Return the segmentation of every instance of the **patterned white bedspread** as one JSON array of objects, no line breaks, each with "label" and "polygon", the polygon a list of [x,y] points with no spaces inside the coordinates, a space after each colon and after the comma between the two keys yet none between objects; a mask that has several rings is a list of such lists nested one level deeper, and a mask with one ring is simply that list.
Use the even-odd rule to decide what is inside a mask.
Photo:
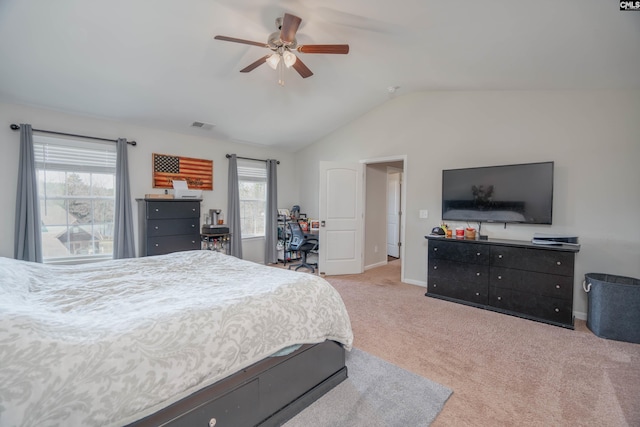
[{"label": "patterned white bedspread", "polygon": [[350,321],[341,297],[329,283],[317,276],[264,266],[211,251],[189,251],[160,256],[69,266],[52,266],[0,258],[0,426],[120,426],[138,419],[291,345],[336,340],[350,350],[353,339]]}]

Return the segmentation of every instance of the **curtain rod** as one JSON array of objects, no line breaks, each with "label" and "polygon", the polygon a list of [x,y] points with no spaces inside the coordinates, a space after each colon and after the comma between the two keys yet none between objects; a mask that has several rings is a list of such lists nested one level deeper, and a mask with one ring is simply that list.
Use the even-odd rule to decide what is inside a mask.
[{"label": "curtain rod", "polygon": [[[32,129],[32,131],[52,134],[59,135],[75,137],[79,137],[89,139],[104,141],[113,142],[117,142],[117,140],[102,138],[82,135],[66,133],[61,132],[44,130],[38,129]],[[20,126],[15,124],[10,124],[10,128],[15,131],[20,129]],[[133,146],[137,146],[137,141],[127,141],[127,143]]]},{"label": "curtain rod", "polygon": [[[236,156],[236,158],[241,159],[249,160],[266,162],[267,160],[251,158],[246,157]],[[226,158],[230,158],[231,156],[231,154],[226,154]],[[276,160],[276,163],[279,164],[280,164],[280,161]]]}]

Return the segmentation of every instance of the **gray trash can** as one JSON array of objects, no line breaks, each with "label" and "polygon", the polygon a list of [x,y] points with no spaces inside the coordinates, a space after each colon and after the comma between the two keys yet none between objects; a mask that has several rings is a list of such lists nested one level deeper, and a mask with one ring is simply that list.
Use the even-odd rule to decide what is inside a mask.
[{"label": "gray trash can", "polygon": [[634,343],[640,343],[640,280],[628,277],[597,273],[587,273],[582,287],[588,294],[588,306],[587,327],[596,335],[603,338]]}]

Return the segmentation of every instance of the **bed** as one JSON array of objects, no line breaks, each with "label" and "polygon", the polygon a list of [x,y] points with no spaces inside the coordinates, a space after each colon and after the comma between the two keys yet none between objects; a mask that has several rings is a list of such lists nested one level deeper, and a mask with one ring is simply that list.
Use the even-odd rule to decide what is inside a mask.
[{"label": "bed", "polygon": [[279,425],[347,377],[343,351],[351,349],[353,336],[346,308],[335,288],[318,276],[260,265],[212,251],[184,251],[165,255],[70,266],[55,266],[0,258],[0,426],[63,426],[231,425]]}]

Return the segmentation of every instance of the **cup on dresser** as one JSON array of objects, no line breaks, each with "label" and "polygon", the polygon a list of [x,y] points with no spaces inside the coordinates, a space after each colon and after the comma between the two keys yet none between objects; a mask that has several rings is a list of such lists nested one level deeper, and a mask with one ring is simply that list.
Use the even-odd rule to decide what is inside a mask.
[{"label": "cup on dresser", "polygon": [[455,231],[456,231],[456,238],[464,238],[464,228],[462,227],[457,227]]},{"label": "cup on dresser", "polygon": [[476,238],[476,232],[475,228],[469,227],[465,229],[465,238],[471,240],[475,240]]}]

